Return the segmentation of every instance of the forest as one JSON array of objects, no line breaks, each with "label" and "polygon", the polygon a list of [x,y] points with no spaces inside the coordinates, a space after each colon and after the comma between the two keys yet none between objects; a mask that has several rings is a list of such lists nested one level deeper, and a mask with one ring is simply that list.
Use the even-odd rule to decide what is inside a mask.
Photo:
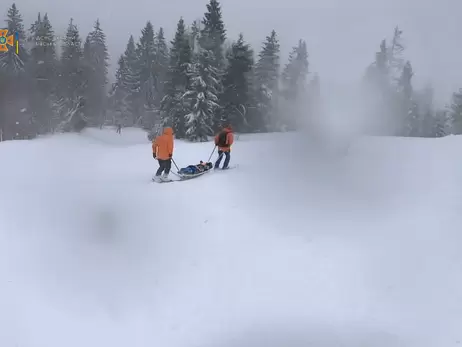
[{"label": "forest", "polygon": [[[323,103],[329,102],[328,91],[323,90],[320,75],[310,70],[306,38],[296,39],[287,61],[282,62],[278,36],[276,30],[270,30],[257,51],[248,44],[243,33],[234,38],[228,37],[219,0],[211,0],[206,5],[202,20],[187,24],[182,17],[178,19],[175,32],[169,41],[162,27],[155,28],[152,22],[142,23],[140,34],[128,36],[125,52],[113,62],[117,67],[115,83],[109,83],[108,73],[109,57],[103,23],[96,19],[92,30],[84,38],[74,20],[70,19],[65,38],[57,40],[52,23],[46,12],[38,13],[37,19],[27,28],[15,3],[8,9],[4,28],[18,36],[19,48],[5,46],[9,50],[0,54],[0,140],[29,139],[45,134],[60,132],[78,132],[87,127],[137,127],[147,130],[151,138],[164,126],[173,127],[176,138],[194,141],[204,141],[224,125],[231,124],[237,133],[253,133],[291,131],[309,128],[312,120],[324,117]],[[414,72],[410,61],[405,58],[405,48],[402,42],[403,31],[398,27],[391,30],[391,40],[377,38],[377,52],[371,52],[371,64],[365,67],[362,79],[362,112],[374,119],[374,126],[367,128],[368,133],[392,136],[439,137],[462,132],[462,90],[454,92],[447,107],[439,108],[434,105],[432,86],[427,86],[421,90],[415,89],[412,82]]]}]

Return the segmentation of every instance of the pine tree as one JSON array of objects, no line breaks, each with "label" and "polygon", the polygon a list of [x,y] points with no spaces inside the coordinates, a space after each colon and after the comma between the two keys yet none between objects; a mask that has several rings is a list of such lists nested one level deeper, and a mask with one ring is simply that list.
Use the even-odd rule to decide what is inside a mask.
[{"label": "pine tree", "polygon": [[192,51],[189,39],[186,32],[184,21],[180,17],[174,39],[171,43],[172,47],[170,51],[168,71],[167,72],[165,88],[165,96],[162,101],[162,110],[165,116],[163,118],[163,125],[169,125],[173,127],[176,138],[184,138],[186,134],[185,131],[185,116],[188,112],[188,106],[183,98],[183,96],[189,85],[189,81],[187,68],[192,62]]},{"label": "pine tree", "polygon": [[30,42],[35,42],[36,33],[40,30],[41,23],[42,23],[41,13],[39,11],[37,20],[33,23],[32,23],[30,28],[29,31],[30,32],[30,36],[27,37],[27,41]]},{"label": "pine tree", "polygon": [[308,56],[306,44],[303,40],[299,40],[298,45],[294,47],[289,56],[289,61],[286,65],[282,74],[282,82],[283,88],[282,93],[285,102],[283,108],[285,112],[285,117],[280,119],[280,123],[279,127],[294,130],[297,126],[297,122],[306,116],[306,110],[309,104],[307,103],[308,89],[307,81],[308,73]]},{"label": "pine tree", "polygon": [[287,100],[296,100],[300,93],[306,92],[306,85],[308,73],[308,55],[305,41],[299,40],[298,46],[295,46],[289,56],[289,61],[282,74],[282,80],[284,87],[283,94]]},{"label": "pine tree", "polygon": [[136,124],[139,116],[136,109],[136,100],[138,96],[138,76],[136,71],[137,65],[136,47],[133,36],[130,36],[125,52],[118,60],[118,68],[116,74],[116,81],[113,86],[111,93],[111,108],[114,113],[114,123],[127,126],[132,126]]},{"label": "pine tree", "polygon": [[202,50],[199,55],[197,62],[189,65],[189,76],[191,80],[191,84],[188,91],[184,95],[185,99],[189,101],[191,106],[190,113],[186,115],[186,136],[189,140],[196,141],[207,141],[207,136],[213,135],[213,114],[219,107],[217,94],[219,93],[220,82],[219,79],[220,78],[218,70],[213,66],[214,54],[207,50]]},{"label": "pine tree", "polygon": [[[0,86],[1,94],[0,98],[4,100],[1,103],[2,115],[0,121],[0,127],[3,139],[20,138],[24,138],[34,134],[30,124],[32,120],[33,116],[30,112],[29,105],[30,94],[32,90],[26,70],[26,64],[28,60],[28,53],[24,46],[26,37],[22,17],[14,3],[8,10],[5,29],[9,29],[7,35],[14,35],[14,47],[9,47],[8,52],[0,52]],[[17,55],[16,46],[17,42],[19,50]],[[20,40],[15,40],[17,35]]]},{"label": "pine tree", "polygon": [[450,116],[452,123],[452,134],[457,135],[458,135],[462,134],[462,87],[458,92],[454,92],[452,96],[452,102],[450,106]]},{"label": "pine tree", "polygon": [[6,52],[0,52],[0,70],[2,70],[8,74],[13,75],[17,75],[24,72],[24,66],[28,59],[28,53],[24,47],[24,43],[26,39],[26,35],[25,31],[22,17],[17,8],[14,3],[8,11],[7,18],[6,22],[7,22],[8,35],[18,35],[19,51],[16,55],[16,49],[11,48]]},{"label": "pine tree", "polygon": [[374,63],[370,66],[366,73],[366,78],[370,85],[376,89],[381,93],[387,93],[390,89],[389,80],[388,51],[387,47],[386,40],[382,40],[380,47],[380,51],[376,52],[375,59]]},{"label": "pine tree", "polygon": [[387,62],[390,75],[391,79],[391,82],[395,82],[399,80],[400,73],[401,73],[404,67],[405,62],[402,56],[404,50],[404,46],[402,42],[402,33],[404,32],[397,27],[395,27],[393,37],[391,43],[387,52]]},{"label": "pine tree", "polygon": [[259,54],[259,59],[255,67],[256,93],[260,120],[259,128],[264,131],[270,131],[274,126],[277,108],[278,87],[279,75],[279,70],[280,66],[279,59],[280,46],[277,37],[276,32],[273,30],[264,43],[261,51]]},{"label": "pine tree", "polygon": [[198,51],[199,46],[198,42],[200,35],[201,30],[199,21],[194,21],[191,26],[190,33],[190,46],[193,52],[197,53]]},{"label": "pine tree", "polygon": [[[363,91],[366,113],[371,115],[372,120],[370,124],[371,128],[369,129],[373,134],[390,135],[402,134],[411,131],[411,118],[415,117],[414,109],[410,108],[410,101],[403,88],[405,89],[402,71],[400,71],[400,77],[396,79],[393,74],[396,73],[390,65],[392,54],[398,55],[401,51],[398,39],[395,39],[395,48],[389,48],[385,40],[381,40],[380,49],[376,54],[374,63],[368,67],[364,80]],[[413,110],[412,115],[408,114],[409,110]]]},{"label": "pine tree", "polygon": [[87,81],[85,96],[86,101],[85,110],[85,117],[93,125],[97,125],[102,126],[104,122],[106,103],[106,91],[109,55],[106,43],[106,37],[101,27],[99,20],[96,20],[93,29],[88,35],[84,47],[85,77]]},{"label": "pine tree", "polygon": [[55,106],[60,115],[60,122],[57,131],[72,131],[82,129],[86,124],[84,118],[82,109],[85,104],[85,100],[84,95],[86,87],[86,78],[84,72],[84,65],[83,58],[82,43],[78,29],[71,18],[63,43],[60,66],[59,79],[59,89],[60,97]]},{"label": "pine tree", "polygon": [[[225,63],[224,50],[224,43],[226,39],[226,32],[222,18],[221,6],[218,0],[210,0],[208,4],[206,5],[207,9],[201,22],[201,28],[198,40],[200,48],[197,54],[201,54],[200,49],[208,51],[207,55],[213,67],[216,69],[221,82],[221,78],[224,74]],[[214,112],[213,129],[217,130],[223,116],[223,101],[219,100],[220,107]],[[221,99],[222,95],[221,87],[217,92],[217,96]],[[201,59],[198,56],[197,59]]]},{"label": "pine tree", "polygon": [[222,18],[221,7],[218,0],[210,0],[209,4],[207,4],[207,11],[204,15],[202,22],[203,27],[200,33],[199,42],[201,48],[212,51],[214,55],[212,62],[214,67],[221,70],[224,66],[223,44],[224,44],[226,37],[226,32]]},{"label": "pine tree", "polygon": [[113,120],[112,122],[113,124],[122,125],[122,124],[127,125],[127,119],[130,112],[128,101],[127,99],[129,94],[124,85],[124,80],[127,76],[128,72],[127,64],[124,58],[124,55],[120,55],[118,62],[118,68],[115,76],[116,80],[112,87],[109,95],[109,99],[110,109],[112,113]]},{"label": "pine tree", "polygon": [[227,57],[229,61],[223,81],[223,87],[224,91],[220,101],[224,107],[224,111],[221,121],[221,127],[231,123],[236,132],[250,131],[250,126],[247,117],[247,109],[251,102],[250,91],[250,85],[249,74],[253,67],[253,52],[249,45],[244,41],[243,34],[240,34],[237,42],[232,45]]},{"label": "pine tree", "polygon": [[[412,78],[414,74],[412,68],[411,64],[408,60],[404,67],[398,82],[398,102],[399,100],[397,116],[398,118],[396,123],[397,129],[395,133],[397,135],[403,134],[409,136],[419,136],[422,119],[422,117],[419,113],[417,105],[413,99],[413,95]],[[402,123],[404,127],[400,125]]]},{"label": "pine tree", "polygon": [[451,119],[448,110],[438,110],[435,114],[435,127],[433,133],[434,137],[443,137],[447,135],[451,134],[452,128]]},{"label": "pine tree", "polygon": [[142,125],[144,129],[152,129],[156,126],[157,118],[156,100],[155,98],[156,92],[155,88],[156,84],[156,78],[154,71],[156,56],[155,38],[154,31],[152,24],[148,21],[142,31],[142,35],[136,49],[137,57],[137,71],[140,91],[138,103],[137,107],[142,117]]},{"label": "pine tree", "polygon": [[163,28],[160,28],[155,37],[155,53],[154,70],[154,74],[156,78],[156,90],[155,103],[157,108],[160,108],[160,103],[165,94],[165,90],[166,74],[168,69],[169,57],[169,53],[167,45],[164,34]]},{"label": "pine tree", "polygon": [[53,122],[55,118],[53,114],[52,102],[56,95],[56,88],[58,64],[55,46],[55,38],[53,29],[46,13],[42,20],[39,12],[38,18],[32,25],[30,29],[30,40],[32,43],[32,48],[30,54],[30,60],[28,66],[28,70],[30,75],[32,92],[31,93],[30,106],[34,113],[34,120],[40,134],[51,131],[55,125]]}]

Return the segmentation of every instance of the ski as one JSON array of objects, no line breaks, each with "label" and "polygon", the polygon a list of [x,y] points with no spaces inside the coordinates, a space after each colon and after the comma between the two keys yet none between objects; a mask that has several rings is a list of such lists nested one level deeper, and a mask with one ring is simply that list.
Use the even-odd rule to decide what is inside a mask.
[{"label": "ski", "polygon": [[238,167],[238,164],[233,165],[226,168],[218,168],[214,170],[221,171],[228,171],[226,170],[234,169]]},{"label": "ski", "polygon": [[153,178],[152,177],[152,182],[159,183],[167,183],[174,182],[174,180],[170,179],[164,180],[166,179],[159,179],[161,180]]}]

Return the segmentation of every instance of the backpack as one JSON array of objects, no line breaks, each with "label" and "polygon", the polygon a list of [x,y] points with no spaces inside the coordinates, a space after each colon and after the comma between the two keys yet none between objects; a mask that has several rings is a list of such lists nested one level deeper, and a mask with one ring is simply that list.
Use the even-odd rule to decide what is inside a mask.
[{"label": "backpack", "polygon": [[227,138],[228,132],[224,131],[220,133],[218,137],[218,144],[216,144],[220,147],[228,147],[229,145],[227,143]]}]

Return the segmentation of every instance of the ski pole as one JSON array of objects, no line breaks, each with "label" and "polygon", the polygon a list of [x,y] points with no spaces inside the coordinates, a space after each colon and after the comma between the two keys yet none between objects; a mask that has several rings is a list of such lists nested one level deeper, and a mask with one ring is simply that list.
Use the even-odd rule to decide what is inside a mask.
[{"label": "ski pole", "polygon": [[208,160],[209,163],[215,151],[217,146],[215,145],[211,154],[210,155],[209,159]]},{"label": "ski pole", "polygon": [[180,170],[173,158],[171,159],[175,166],[178,172],[180,171]]}]

